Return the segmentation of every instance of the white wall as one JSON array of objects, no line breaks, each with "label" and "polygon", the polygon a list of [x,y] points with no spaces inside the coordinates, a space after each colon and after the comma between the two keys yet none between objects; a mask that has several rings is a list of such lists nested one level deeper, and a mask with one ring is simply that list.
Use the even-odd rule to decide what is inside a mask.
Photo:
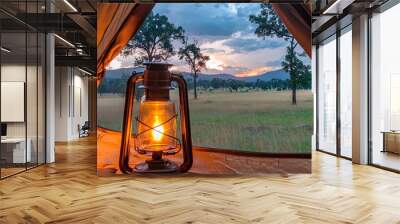
[{"label": "white wall", "polygon": [[[25,74],[26,74],[25,70],[26,68],[24,63],[24,65],[12,64],[14,65],[9,64],[5,64],[1,66],[1,81],[14,81],[25,82]],[[10,122],[12,123],[7,123],[7,137],[25,137],[25,122]],[[5,110],[8,108],[1,108],[1,110]]]},{"label": "white wall", "polygon": [[81,72],[78,69],[70,67],[56,67],[55,98],[55,124],[56,128],[55,135],[55,141],[67,141],[79,138],[78,125],[83,125],[85,121],[88,121],[88,78]]},{"label": "white wall", "polygon": [[70,70],[66,67],[56,67],[55,70],[55,96],[54,94],[55,100],[55,111],[54,116],[55,114],[55,141],[67,141],[68,139],[69,126],[68,121],[69,112],[68,111],[69,106],[68,103],[69,98],[68,93],[69,83],[70,83],[68,74]]},{"label": "white wall", "polygon": [[79,133],[77,128],[78,124],[83,125],[85,121],[88,121],[88,78],[80,75],[83,73],[79,73],[79,76],[75,74],[74,79],[74,97],[75,104],[73,114],[72,125],[73,129],[72,130],[72,134],[73,136],[78,137]]}]

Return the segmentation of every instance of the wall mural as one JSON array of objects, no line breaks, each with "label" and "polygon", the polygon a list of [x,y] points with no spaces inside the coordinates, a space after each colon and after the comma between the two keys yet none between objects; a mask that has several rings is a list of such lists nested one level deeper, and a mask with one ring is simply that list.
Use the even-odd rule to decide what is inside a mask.
[{"label": "wall mural", "polygon": [[[311,138],[313,130],[313,98],[311,90],[311,60],[277,14],[271,4],[250,3],[230,4],[197,4],[159,3],[148,9],[142,8],[149,5],[105,3],[98,6],[99,15],[104,8],[114,15],[123,15],[118,8],[132,11],[124,16],[133,24],[129,29],[98,16],[98,26],[105,27],[107,23],[120,27],[112,32],[98,27],[98,39],[102,50],[98,57],[99,74],[98,97],[98,157],[97,166],[99,175],[130,173],[140,173],[185,172],[207,174],[284,173],[311,173]],[[148,11],[140,26],[131,21],[140,21],[138,7]],[[126,39],[122,47],[107,45],[112,37],[121,44]],[[134,32],[133,37],[127,39],[124,32]],[[110,55],[114,56],[107,65]]]}]

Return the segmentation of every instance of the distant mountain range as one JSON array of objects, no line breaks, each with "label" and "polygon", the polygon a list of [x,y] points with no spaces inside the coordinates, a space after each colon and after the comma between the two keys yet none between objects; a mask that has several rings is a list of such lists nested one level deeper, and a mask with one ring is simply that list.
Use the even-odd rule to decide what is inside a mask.
[{"label": "distant mountain range", "polygon": [[[257,80],[268,81],[273,79],[286,80],[290,78],[289,74],[283,70],[278,70],[267,72],[256,76],[242,77],[237,77],[231,74],[206,74],[200,73],[197,80],[212,80],[213,78],[217,78],[225,80],[231,79],[235,80],[239,80],[247,82],[256,82]],[[120,78],[124,75],[130,75],[133,71],[138,72],[143,72],[145,68],[141,67],[132,67],[130,68],[123,68],[112,70],[107,70],[105,78],[108,79],[116,79]],[[193,78],[191,74],[192,73],[184,72],[182,73],[184,78],[188,80]]]}]

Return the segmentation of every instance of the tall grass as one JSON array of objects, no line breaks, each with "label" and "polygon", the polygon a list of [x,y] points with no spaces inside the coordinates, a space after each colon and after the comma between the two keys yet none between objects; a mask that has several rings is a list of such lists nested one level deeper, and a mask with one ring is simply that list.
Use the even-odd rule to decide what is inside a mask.
[{"label": "tall grass", "polygon": [[[309,153],[311,148],[312,122],[313,113],[312,104],[312,95],[310,91],[298,91],[298,105],[291,105],[291,95],[290,91],[258,91],[242,93],[218,91],[214,92],[201,92],[197,100],[190,98],[190,115],[193,144],[203,146],[227,149],[231,149],[247,151],[281,153]],[[113,129],[120,130],[122,121],[124,98],[121,96],[112,95],[114,96],[99,96],[98,117],[99,121],[99,125]],[[171,98],[176,99],[176,93],[173,93]]]}]

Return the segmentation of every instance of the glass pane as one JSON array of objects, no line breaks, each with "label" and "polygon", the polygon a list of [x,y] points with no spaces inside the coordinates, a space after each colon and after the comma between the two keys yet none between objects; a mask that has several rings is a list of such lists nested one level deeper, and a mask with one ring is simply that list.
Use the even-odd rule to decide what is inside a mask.
[{"label": "glass pane", "polygon": [[400,4],[399,4],[380,14],[374,15],[371,20],[372,30],[372,55],[371,106],[371,119],[372,123],[371,127],[372,139],[372,163],[398,170],[400,170],[400,112],[399,108],[400,84],[400,70],[398,58],[398,52],[400,52],[400,45],[398,41],[400,37],[398,30],[392,27],[398,27],[398,21],[400,21]]},{"label": "glass pane", "polygon": [[[4,1],[3,5],[11,14],[15,14],[20,20],[14,18],[4,14],[0,13],[0,18],[7,22],[1,24],[1,32],[2,57],[0,62],[1,66],[2,106],[1,108],[3,129],[1,149],[1,167],[7,167],[2,169],[2,178],[6,175],[12,174],[35,166],[39,163],[43,163],[45,159],[44,154],[45,103],[45,84],[44,70],[45,60],[45,35],[38,33],[33,27],[27,26],[21,20],[30,20],[33,24],[38,21],[31,21],[39,18],[31,14],[44,12],[45,0],[29,1],[19,0],[21,1]],[[3,100],[3,96],[7,96],[7,101]]]},{"label": "glass pane", "polygon": [[[38,53],[39,37],[37,32],[32,28],[27,27],[27,75],[26,86],[27,90],[26,97],[26,106],[27,128],[27,150],[31,152],[28,160],[27,167],[29,168],[37,166],[38,162],[38,72],[39,74],[38,66],[39,60]],[[32,2],[27,2],[26,12],[31,15],[39,12],[39,6],[37,0]],[[33,23],[36,23],[39,17],[35,16],[27,18]]]},{"label": "glass pane", "polygon": [[340,84],[340,110],[341,132],[341,155],[347,157],[352,158],[352,33],[350,29],[349,31],[340,36]]},{"label": "glass pane", "polygon": [[2,57],[1,58],[1,122],[3,126],[2,138],[1,143],[2,177],[6,176],[25,170],[26,162],[31,162],[31,153],[29,145],[26,141],[25,97],[27,67],[26,64],[26,35],[25,31],[20,33],[1,33],[1,48],[7,50],[1,50]]},{"label": "glass pane", "polygon": [[333,36],[332,39],[323,44],[319,46],[318,51],[318,109],[319,107],[318,126],[319,138],[318,145],[319,149],[332,153],[336,153],[336,40]]}]

